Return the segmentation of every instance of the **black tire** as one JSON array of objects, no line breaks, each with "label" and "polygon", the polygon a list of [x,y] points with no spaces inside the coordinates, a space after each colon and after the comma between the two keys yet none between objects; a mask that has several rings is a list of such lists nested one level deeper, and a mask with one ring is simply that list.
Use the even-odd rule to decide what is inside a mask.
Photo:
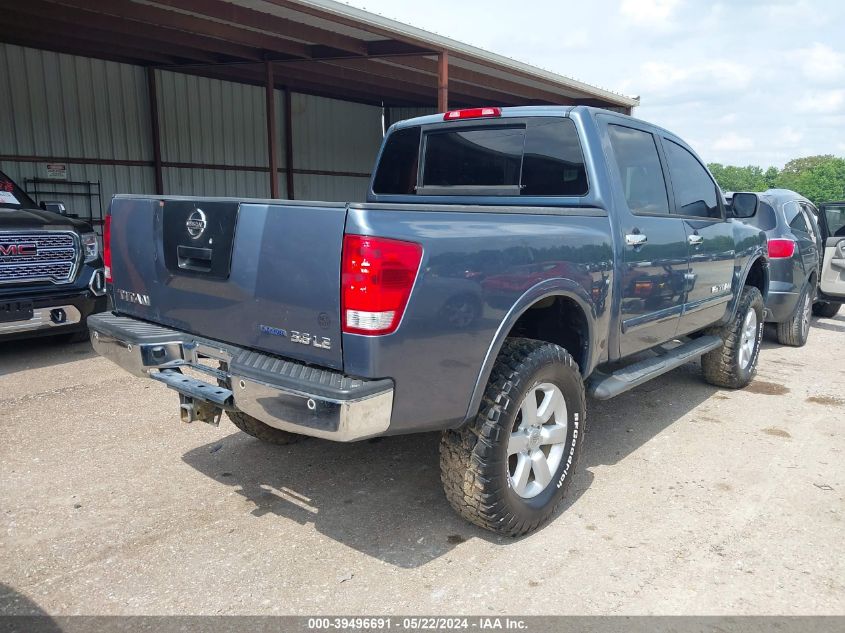
[{"label": "black tire", "polygon": [[815,294],[815,286],[809,281],[804,287],[798,299],[794,312],[788,320],[777,323],[777,337],[780,344],[801,347],[807,343],[810,327],[810,317],[813,298]]},{"label": "black tire", "polygon": [[247,434],[267,443],[278,445],[285,445],[297,443],[305,438],[305,436],[285,431],[271,427],[253,417],[241,412],[227,411],[227,415],[234,425]]},{"label": "black tire", "polygon": [[816,302],[813,306],[812,311],[815,316],[826,318],[833,318],[840,310],[842,304],[837,302]]},{"label": "black tire", "polygon": [[[707,382],[716,386],[733,389],[743,388],[751,382],[756,374],[763,329],[764,300],[760,292],[756,287],[745,286],[742,291],[734,317],[728,324],[711,330],[707,333],[722,336],[724,343],[721,347],[702,356],[701,363],[704,377]],[[753,348],[750,355],[750,359],[743,364],[740,363],[742,334],[748,312],[754,311],[756,319],[756,335],[753,340]]]},{"label": "black tire", "polygon": [[[576,363],[566,350],[554,344],[529,339],[514,338],[506,340],[493,369],[478,413],[472,421],[458,429],[444,431],[440,445],[441,479],[447,499],[458,514],[475,525],[503,535],[518,536],[535,530],[551,516],[563,497],[572,479],[584,439],[586,406],[583,380]],[[525,498],[517,494],[511,485],[508,444],[520,418],[520,407],[527,394],[542,383],[548,383],[558,388],[566,404],[566,429],[560,462],[551,474],[550,481],[536,496]]]}]

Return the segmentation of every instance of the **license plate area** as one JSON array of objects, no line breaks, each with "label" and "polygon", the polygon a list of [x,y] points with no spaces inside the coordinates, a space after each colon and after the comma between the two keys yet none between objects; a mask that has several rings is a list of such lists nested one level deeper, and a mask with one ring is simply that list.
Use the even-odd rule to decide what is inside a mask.
[{"label": "license plate area", "polygon": [[24,321],[32,319],[34,313],[32,301],[12,301],[10,302],[0,302],[0,323],[4,323],[20,321]]}]

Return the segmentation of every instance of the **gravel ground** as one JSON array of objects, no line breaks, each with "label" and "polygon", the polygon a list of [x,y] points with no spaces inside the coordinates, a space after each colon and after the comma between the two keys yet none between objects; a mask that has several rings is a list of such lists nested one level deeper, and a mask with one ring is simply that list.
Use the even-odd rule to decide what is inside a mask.
[{"label": "gravel ground", "polygon": [[705,385],[695,362],[609,402],[588,402],[587,442],[579,469],[561,512],[539,533],[516,540],[494,537],[460,521],[451,511],[439,487],[436,434],[400,437],[347,445],[311,440],[289,447],[270,447],[241,433],[226,420],[218,427],[179,423],[176,396],[161,385],[132,377],[93,353],[88,344],[60,345],[46,341],[0,344],[0,517],[0,613],[40,610],[53,614],[437,614],[845,614],[845,432],[845,318],[814,320],[809,344],[800,350],[765,342],[758,379],[745,391],[724,391]]}]

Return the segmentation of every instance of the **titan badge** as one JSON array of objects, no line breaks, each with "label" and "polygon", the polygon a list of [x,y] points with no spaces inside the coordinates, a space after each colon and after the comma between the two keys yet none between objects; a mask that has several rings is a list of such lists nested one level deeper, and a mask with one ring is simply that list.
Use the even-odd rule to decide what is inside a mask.
[{"label": "titan badge", "polygon": [[137,304],[143,306],[151,306],[151,300],[149,296],[144,294],[128,291],[121,289],[114,289],[120,299],[124,301]]}]

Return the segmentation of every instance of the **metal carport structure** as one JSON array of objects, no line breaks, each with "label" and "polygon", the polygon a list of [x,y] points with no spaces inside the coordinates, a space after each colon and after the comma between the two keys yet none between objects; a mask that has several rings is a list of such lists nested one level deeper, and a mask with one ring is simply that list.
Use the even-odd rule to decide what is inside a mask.
[{"label": "metal carport structure", "polygon": [[[126,82],[138,97],[142,91],[147,104],[138,107],[137,116],[144,120],[141,144],[145,149],[130,159],[116,157],[60,155],[51,139],[49,151],[33,140],[13,147],[0,139],[0,165],[53,162],[141,167],[152,170],[151,193],[173,193],[167,177],[167,170],[245,171],[269,174],[269,196],[295,197],[297,176],[352,178],[366,178],[368,170],[324,168],[316,158],[304,167],[297,165],[295,113],[305,107],[293,102],[297,94],[378,108],[388,121],[400,115],[476,105],[589,104],[629,113],[638,101],[331,0],[17,0],[1,0],[0,43],[25,48],[26,53],[7,52],[5,83],[13,93],[16,74],[9,56],[15,53],[32,72],[50,82],[46,62],[31,61],[32,50],[114,62],[132,67],[145,75],[143,91],[137,84],[137,72]],[[188,160],[167,149],[169,137],[191,123],[192,113],[182,114],[184,124],[165,124],[163,110],[182,107],[192,96],[191,87],[162,96],[174,74],[262,88],[266,160],[241,161],[231,165],[226,152],[193,152]],[[8,95],[9,111],[5,124],[14,134],[17,123],[25,117],[35,131],[41,124],[33,78],[25,77],[32,104],[13,94]],[[80,73],[79,64],[61,59],[55,63],[59,82],[64,80],[64,72]],[[215,134],[215,130],[193,130],[192,134]],[[0,58],[0,90],[5,86]],[[83,106],[63,105],[72,111]],[[95,90],[110,90],[108,84]]]}]

